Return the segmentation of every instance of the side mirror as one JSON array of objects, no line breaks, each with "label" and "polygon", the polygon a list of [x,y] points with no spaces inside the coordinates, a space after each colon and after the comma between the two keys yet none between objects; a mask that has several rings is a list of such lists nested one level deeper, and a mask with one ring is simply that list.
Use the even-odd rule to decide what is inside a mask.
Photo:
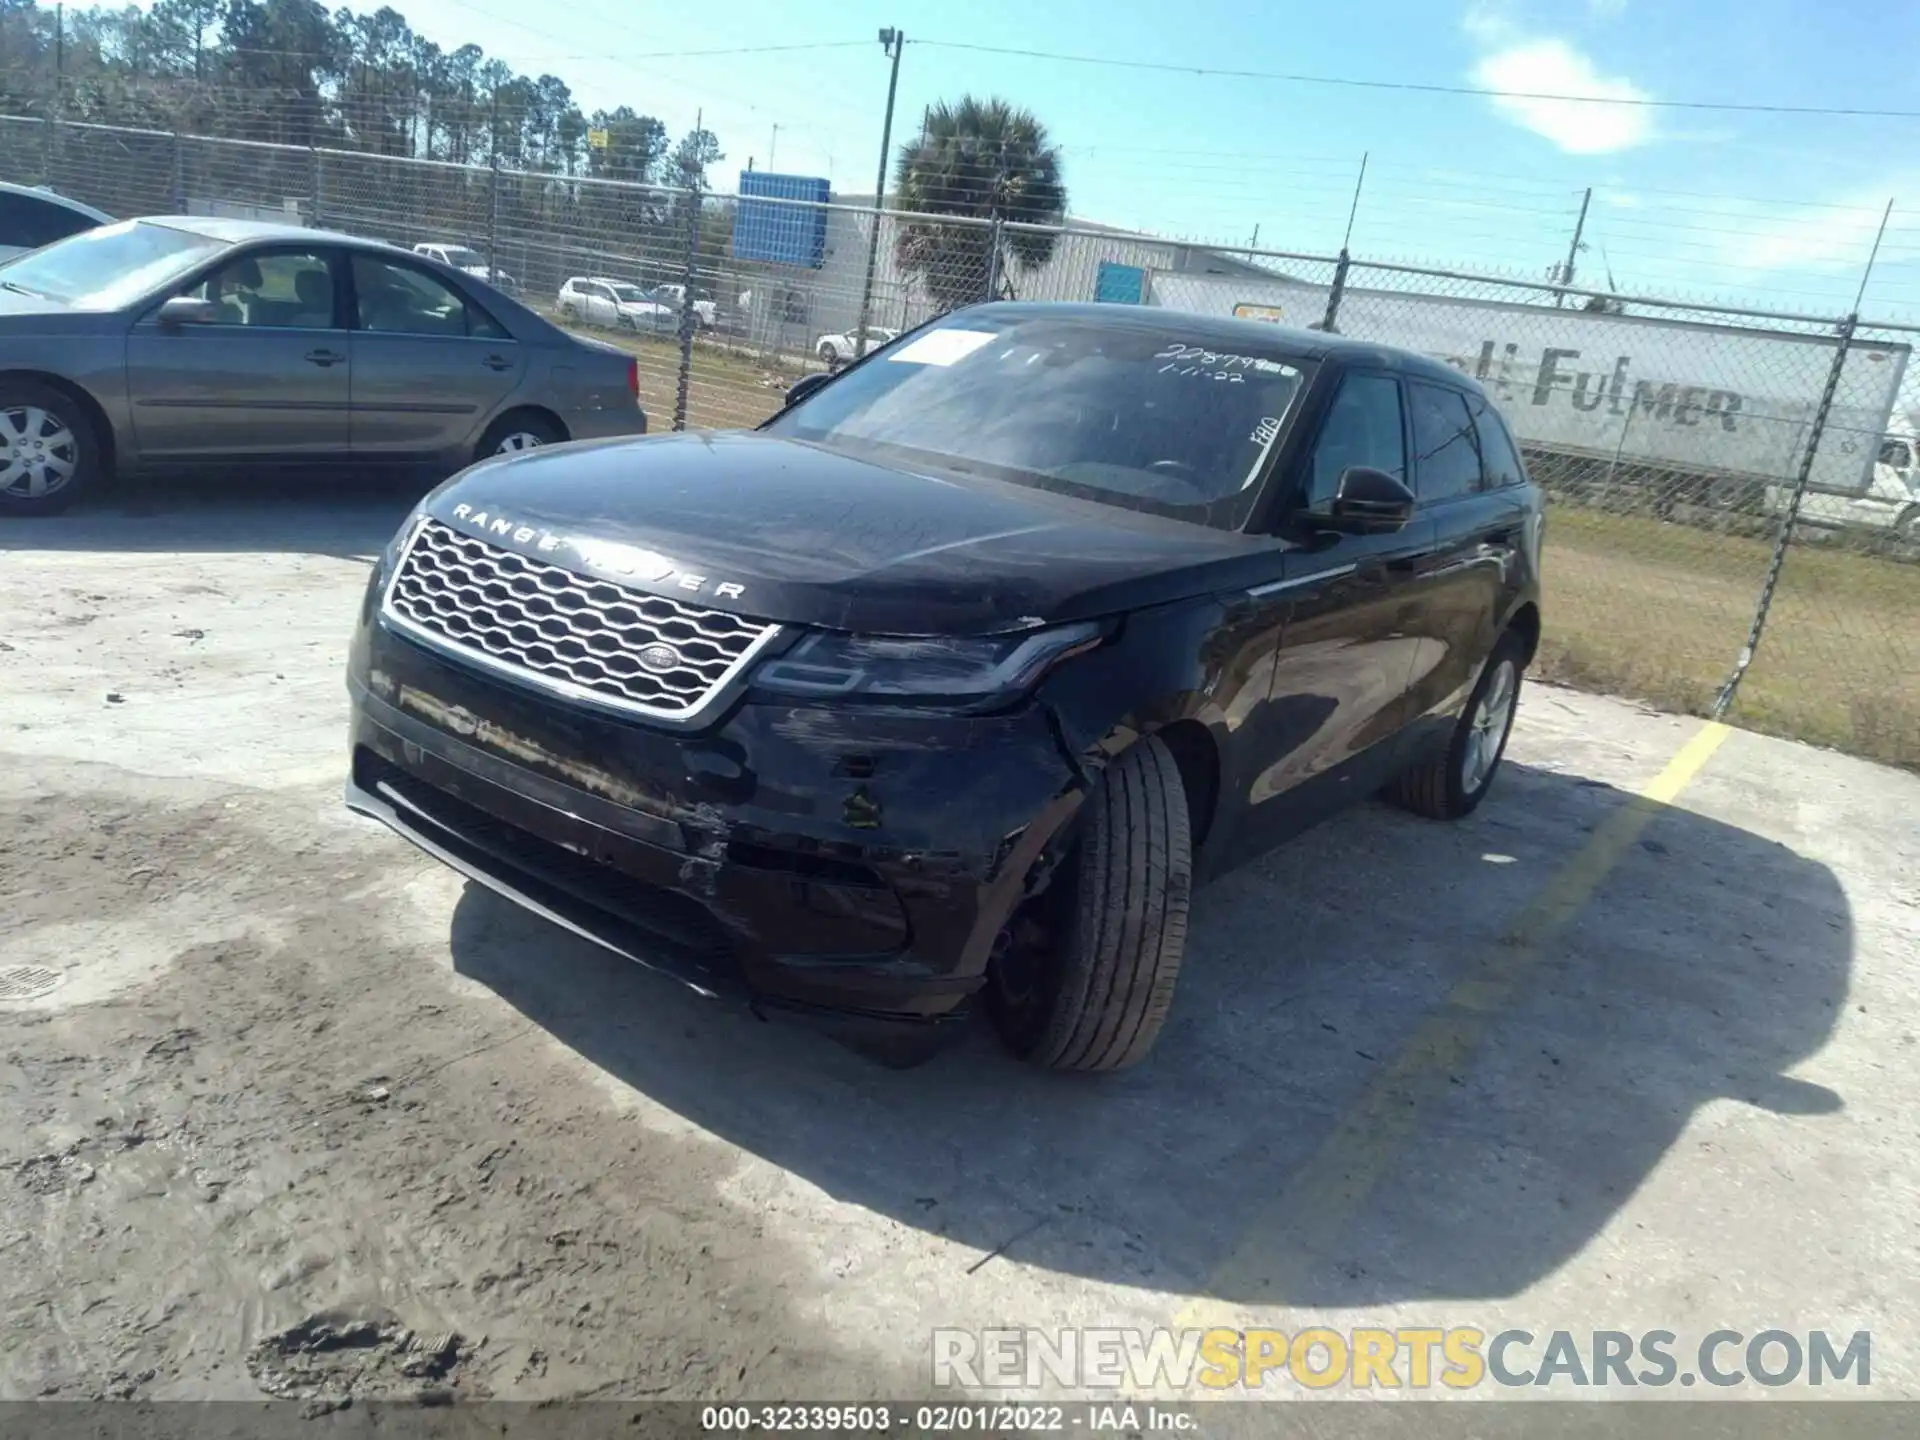
[{"label": "side mirror", "polygon": [[1406,484],[1387,472],[1372,467],[1354,466],[1343,472],[1328,517],[1315,517],[1324,528],[1347,534],[1380,534],[1401,531],[1413,518],[1417,498]]},{"label": "side mirror", "polygon": [[832,381],[833,375],[821,372],[812,372],[802,377],[791,385],[786,393],[783,404],[783,408],[792,406],[799,403]]},{"label": "side mirror", "polygon": [[217,309],[212,302],[199,297],[181,295],[168,298],[157,311],[157,319],[161,326],[171,329],[187,325],[204,325],[216,323],[218,316]]}]

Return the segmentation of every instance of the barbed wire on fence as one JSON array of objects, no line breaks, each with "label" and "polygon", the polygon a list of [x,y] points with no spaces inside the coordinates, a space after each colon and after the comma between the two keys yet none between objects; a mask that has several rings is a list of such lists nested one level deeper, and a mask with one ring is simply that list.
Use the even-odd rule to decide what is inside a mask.
[{"label": "barbed wire on fence", "polygon": [[[1705,714],[1718,708],[1750,724],[1920,766],[1920,372],[1908,362],[1920,329],[1848,316],[1729,306],[1347,254],[1205,243],[1104,226],[1019,224],[996,216],[876,209],[871,199],[803,200],[560,172],[17,117],[0,119],[0,179],[47,184],[116,214],[190,213],[264,218],[335,229],[400,245],[467,245],[522,302],[576,329],[600,328],[636,355],[647,411],[675,428],[751,427],[775,412],[795,377],[857,356],[863,312],[878,342],[955,307],[991,298],[1149,304],[1305,325],[1428,353],[1477,378],[1508,416],[1532,474],[1549,496],[1547,555],[1550,615],[1540,657],[1544,675]],[[647,306],[598,305],[568,281],[638,287]],[[740,239],[755,227],[785,235],[783,260]]]}]

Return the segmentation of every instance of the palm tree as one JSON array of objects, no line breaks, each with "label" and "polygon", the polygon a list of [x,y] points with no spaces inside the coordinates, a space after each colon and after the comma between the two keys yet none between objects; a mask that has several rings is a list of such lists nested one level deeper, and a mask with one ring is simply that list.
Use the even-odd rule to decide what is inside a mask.
[{"label": "palm tree", "polygon": [[929,111],[922,136],[899,150],[894,183],[896,205],[915,214],[961,216],[974,223],[906,222],[897,234],[894,253],[902,269],[919,277],[935,300],[948,307],[1012,293],[1011,269],[1030,270],[1047,262],[1056,238],[1051,232],[1001,228],[1001,223],[1058,224],[1067,208],[1059,151],[1034,115],[995,97],[984,101],[968,95],[955,104],[940,103]]}]

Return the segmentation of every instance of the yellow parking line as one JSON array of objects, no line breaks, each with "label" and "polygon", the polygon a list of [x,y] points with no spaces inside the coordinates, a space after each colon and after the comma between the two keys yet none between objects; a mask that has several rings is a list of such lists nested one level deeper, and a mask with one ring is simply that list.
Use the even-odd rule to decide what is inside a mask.
[{"label": "yellow parking line", "polygon": [[1727,727],[1710,721],[1688,741],[1656,778],[1598,825],[1584,846],[1549,881],[1517,917],[1471,976],[1461,981],[1340,1119],[1318,1150],[1289,1179],[1271,1207],[1262,1213],[1228,1257],[1213,1270],[1204,1289],[1175,1317],[1175,1328],[1236,1328],[1239,1306],[1213,1299],[1228,1285],[1236,1295],[1270,1295],[1283,1304],[1314,1259],[1327,1253],[1413,1131],[1421,1113],[1442,1099],[1478,1046],[1490,1017],[1511,1002],[1522,978],[1540,956],[1543,946],[1576,916],[1651,820],[1696,777],[1727,735]]}]

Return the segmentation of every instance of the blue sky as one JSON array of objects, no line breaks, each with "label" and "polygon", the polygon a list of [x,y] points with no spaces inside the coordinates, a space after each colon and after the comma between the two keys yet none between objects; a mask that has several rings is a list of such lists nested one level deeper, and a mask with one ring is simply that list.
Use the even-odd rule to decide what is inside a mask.
[{"label": "blue sky", "polygon": [[[887,77],[878,28],[906,31],[895,135],[911,132],[927,103],[969,92],[999,94],[1036,112],[1062,147],[1073,212],[1105,222],[1245,245],[1258,225],[1261,246],[1316,252],[1338,249],[1362,152],[1371,154],[1353,239],[1354,253],[1541,275],[1566,253],[1582,189],[1596,187],[1580,272],[1598,282],[1610,268],[1619,289],[1727,299],[1769,308],[1845,310],[1889,196],[1898,203],[1867,308],[1920,317],[1920,121],[1773,115],[1488,99],[1090,66],[948,48],[933,41],[1022,48],[1168,64],[1604,96],[1920,110],[1920,7],[1828,0],[1357,0],[1333,5],[1282,0],[969,0],[835,0],[831,5],[749,0],[700,7],[681,0],[576,0],[548,11],[507,0],[395,0],[414,27],[447,47],[471,40],[527,72],[560,74],[587,107],[628,103],[684,131],[701,111],[727,151],[722,177],[746,164],[830,176],[841,192],[871,192]],[[811,52],[694,57],[671,51],[857,41]]]}]

